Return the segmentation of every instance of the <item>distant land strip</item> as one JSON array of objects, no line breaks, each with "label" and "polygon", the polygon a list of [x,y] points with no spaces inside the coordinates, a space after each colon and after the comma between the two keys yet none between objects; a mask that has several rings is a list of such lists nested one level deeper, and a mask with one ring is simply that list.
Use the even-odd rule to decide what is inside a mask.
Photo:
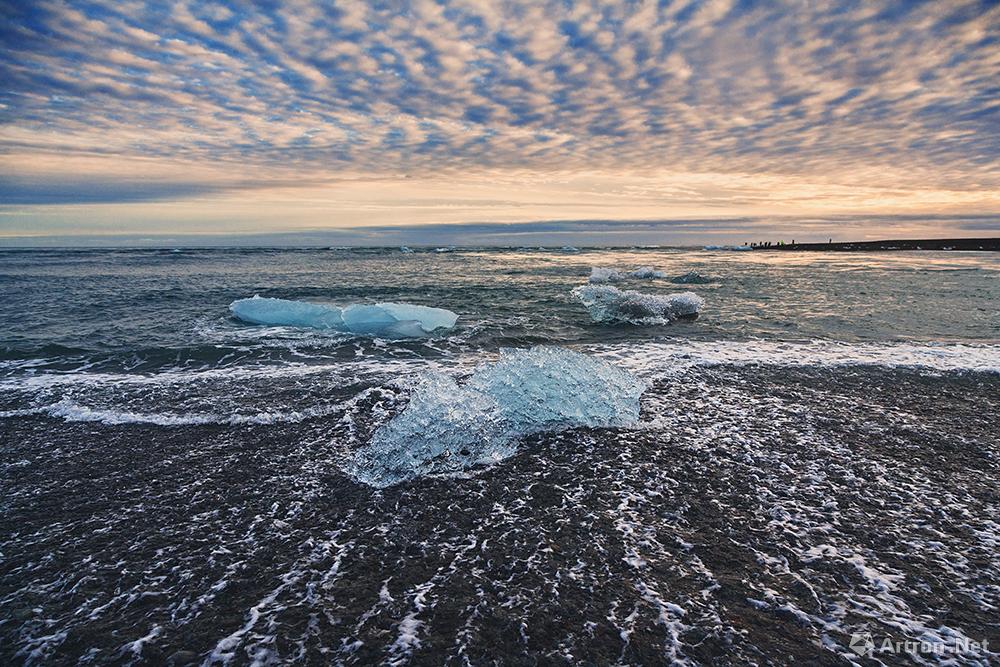
[{"label": "distant land strip", "polygon": [[870,251],[914,250],[937,251],[1000,251],[1000,237],[984,238],[905,240],[889,240],[822,243],[792,243],[764,245],[757,244],[753,249],[764,251]]}]

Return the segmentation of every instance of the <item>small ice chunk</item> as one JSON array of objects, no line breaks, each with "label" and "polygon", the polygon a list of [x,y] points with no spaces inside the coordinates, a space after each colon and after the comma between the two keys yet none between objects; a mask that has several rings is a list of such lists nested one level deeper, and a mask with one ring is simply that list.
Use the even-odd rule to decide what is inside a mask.
[{"label": "small ice chunk", "polygon": [[583,285],[575,288],[572,292],[585,306],[595,322],[623,322],[637,324],[659,324],[682,318],[692,318],[697,316],[704,303],[702,298],[691,292],[667,295],[650,295],[631,290],[620,290],[612,286]]},{"label": "small ice chunk", "polygon": [[588,281],[593,284],[601,284],[613,282],[620,282],[629,279],[650,279],[665,278],[667,274],[648,266],[643,266],[631,271],[624,272],[608,267],[592,267],[591,274]]},{"label": "small ice chunk", "polygon": [[648,266],[644,266],[636,269],[628,273],[628,277],[639,279],[653,279],[666,277],[665,273],[654,269]]},{"label": "small ice chunk", "polygon": [[370,443],[356,452],[346,469],[358,480],[377,487],[386,487],[422,475],[456,473],[476,465],[499,461],[514,454],[519,438],[535,433],[579,427],[625,427],[639,421],[639,399],[646,385],[627,372],[598,359],[557,347],[536,347],[529,350],[505,350],[498,362],[479,367],[463,385],[444,375],[426,376],[413,392],[408,407],[376,431]]},{"label": "small ice chunk", "polygon": [[591,274],[588,281],[593,284],[599,284],[611,282],[618,282],[623,280],[627,277],[615,269],[604,267],[592,267]]},{"label": "small ice chunk", "polygon": [[424,336],[438,329],[450,329],[456,324],[458,316],[449,310],[423,306],[397,303],[353,304],[342,308],[300,301],[255,296],[250,299],[243,299],[232,302],[229,307],[234,316],[246,322],[276,326],[287,326],[335,330],[347,333],[395,338]]},{"label": "small ice chunk", "polygon": [[706,284],[712,282],[711,278],[703,275],[696,271],[690,271],[683,274],[671,278],[671,282],[677,284]]},{"label": "small ice chunk", "polygon": [[734,245],[727,246],[725,245],[707,245],[702,248],[705,250],[719,250],[742,251],[748,251],[753,250],[753,246],[745,245],[740,246]]}]

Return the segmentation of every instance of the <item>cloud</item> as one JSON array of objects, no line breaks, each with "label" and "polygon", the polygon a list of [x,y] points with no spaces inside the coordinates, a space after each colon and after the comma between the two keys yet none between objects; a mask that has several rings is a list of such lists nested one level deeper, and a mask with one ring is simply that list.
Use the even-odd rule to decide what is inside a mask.
[{"label": "cloud", "polygon": [[[753,3],[725,0],[606,2],[427,0],[394,3],[289,1],[268,3],[182,1],[41,0],[31,3],[4,2],[0,69],[0,166],[6,174],[0,205],[180,200],[229,189],[235,171],[264,191],[296,181],[308,188],[346,173],[389,179],[384,201],[407,198],[403,175],[426,180],[455,178],[457,200],[502,178],[521,185],[597,173],[605,186],[647,191],[649,180],[699,182],[694,191],[706,213],[742,202],[752,216],[767,205],[777,214],[814,209],[828,213],[839,198],[843,211],[897,212],[919,206],[996,210],[1000,185],[1000,114],[995,76],[1000,69],[1000,6],[969,0],[941,3]],[[82,186],[77,175],[36,169],[53,155],[91,159],[89,176],[101,187]],[[157,161],[158,180],[115,180],[122,161]],[[690,207],[691,191],[658,198],[657,205]],[[569,202],[558,189],[544,188],[554,203]],[[214,180],[191,183],[192,170]]]}]

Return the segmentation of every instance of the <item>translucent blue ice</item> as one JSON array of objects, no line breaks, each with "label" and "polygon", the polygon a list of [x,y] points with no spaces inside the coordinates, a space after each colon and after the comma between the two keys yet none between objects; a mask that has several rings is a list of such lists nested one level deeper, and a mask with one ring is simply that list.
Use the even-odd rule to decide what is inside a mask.
[{"label": "translucent blue ice", "polygon": [[391,303],[380,303],[371,305],[355,304],[342,308],[299,301],[254,296],[253,298],[234,301],[230,305],[230,310],[235,317],[246,322],[257,324],[327,329],[365,335],[392,337],[417,337],[426,335],[438,329],[446,329],[454,326],[459,316],[448,310],[415,305]]},{"label": "translucent blue ice", "polygon": [[230,310],[235,317],[248,323],[341,330],[345,327],[339,308],[299,301],[254,296],[250,299],[242,299],[230,303]]},{"label": "translucent blue ice", "polygon": [[667,295],[656,295],[646,294],[631,290],[620,290],[612,286],[602,285],[585,285],[574,288],[572,293],[586,306],[594,322],[623,322],[637,324],[662,324],[676,319],[696,316],[705,302],[702,298],[690,292]]},{"label": "translucent blue ice", "polygon": [[556,347],[538,347],[527,350],[507,350],[496,363],[479,367],[465,383],[460,384],[448,376],[434,375],[423,379],[412,394],[409,405],[375,433],[370,443],[356,452],[347,469],[359,481],[383,488],[422,475],[456,473],[476,465],[496,462],[511,456],[517,449],[519,439],[530,434],[579,427],[623,427],[636,423],[639,416],[639,398],[647,386],[629,373],[596,358]]}]

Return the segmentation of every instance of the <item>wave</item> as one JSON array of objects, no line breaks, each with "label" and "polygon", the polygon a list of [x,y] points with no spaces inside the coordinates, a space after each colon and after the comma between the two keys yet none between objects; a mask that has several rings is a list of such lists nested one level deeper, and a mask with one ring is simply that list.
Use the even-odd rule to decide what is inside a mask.
[{"label": "wave", "polygon": [[[72,373],[32,373],[0,380],[0,394],[3,398],[0,420],[42,415],[70,422],[97,422],[110,425],[147,424],[168,427],[207,425],[269,425],[329,417],[346,408],[352,397],[373,387],[390,387],[401,379],[446,375],[466,376],[478,365],[496,360],[496,352],[478,351],[434,358],[379,358],[367,356],[318,365],[300,364],[241,366],[196,371],[177,369],[151,374],[76,372]],[[723,368],[727,366],[814,369],[870,368],[922,374],[963,373],[1000,376],[1000,344],[847,343],[824,340],[803,341],[743,340],[673,340],[638,343],[595,344],[572,347],[647,380],[676,377],[705,368]],[[452,381],[439,392],[442,396],[461,395],[464,385]]]},{"label": "wave", "polygon": [[[729,365],[812,366],[827,367],[856,365],[922,369],[937,371],[1000,372],[1000,344],[920,343],[861,343],[824,340],[782,341],[751,339],[699,340],[673,339],[638,343],[594,344],[572,345],[576,349],[617,357],[629,368],[675,370],[694,366]],[[244,385],[255,382],[267,383],[284,379],[298,383],[326,382],[346,387],[357,383],[380,382],[386,379],[435,370],[468,369],[495,357],[495,352],[480,350],[431,357],[366,355],[308,363],[303,361],[263,362],[199,368],[178,367],[162,369],[156,372],[104,372],[85,366],[69,371],[39,371],[33,362],[19,369],[24,373],[0,379],[0,390],[9,393],[16,391],[28,392],[77,390],[87,388],[115,391],[149,387],[175,387],[182,392],[189,385]]]},{"label": "wave", "polygon": [[121,409],[89,407],[68,399],[64,399],[46,406],[15,410],[0,411],[0,418],[8,418],[38,415],[60,418],[68,422],[98,422],[108,425],[145,424],[169,427],[213,424],[228,425],[265,425],[281,423],[297,423],[311,419],[329,416],[343,408],[338,405],[329,405],[297,410],[286,409],[245,414],[139,412]]},{"label": "wave", "polygon": [[681,372],[696,366],[753,365],[788,367],[832,367],[865,366],[947,372],[1000,373],[1000,345],[892,343],[847,343],[823,340],[792,342],[756,340],[721,340],[717,341],[688,341],[648,342],[635,345],[593,346],[589,348],[599,354],[613,357],[625,367],[641,372]]}]

